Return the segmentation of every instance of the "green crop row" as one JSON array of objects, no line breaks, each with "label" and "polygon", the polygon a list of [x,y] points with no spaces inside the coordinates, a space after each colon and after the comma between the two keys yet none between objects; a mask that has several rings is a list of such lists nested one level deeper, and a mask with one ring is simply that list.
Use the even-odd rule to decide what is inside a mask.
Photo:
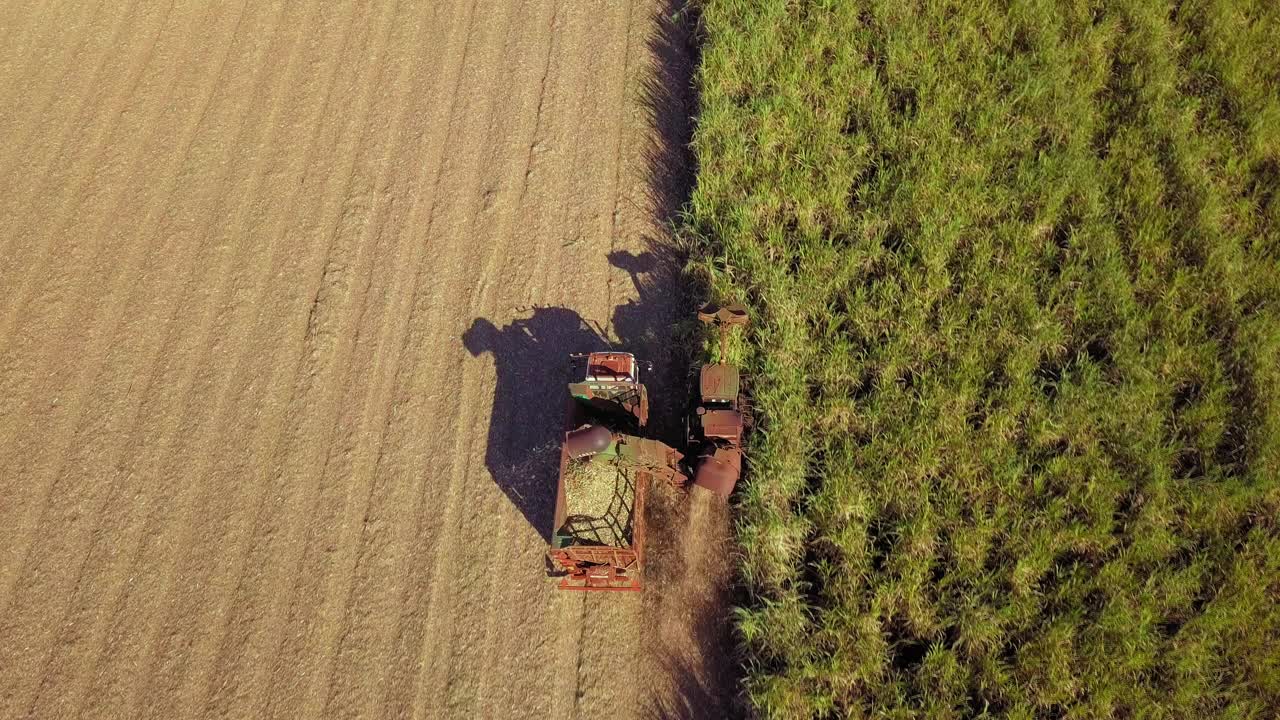
[{"label": "green crop row", "polygon": [[702,0],[696,185],[686,223],[698,266],[719,297],[747,301],[756,321],[733,351],[749,370],[761,427],[750,440],[749,475],[735,499],[743,602],[735,617],[746,665],[745,696],[763,717],[1274,718],[1280,710],[1280,7],[1274,0],[918,1]]}]

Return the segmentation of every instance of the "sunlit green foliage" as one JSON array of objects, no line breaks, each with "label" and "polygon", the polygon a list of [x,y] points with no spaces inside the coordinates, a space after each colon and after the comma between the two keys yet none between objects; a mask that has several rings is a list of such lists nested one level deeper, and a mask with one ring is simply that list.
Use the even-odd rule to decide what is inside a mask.
[{"label": "sunlit green foliage", "polygon": [[1280,6],[1272,0],[1115,0],[1084,2],[706,0],[700,4],[705,43],[699,77],[702,105],[695,143],[700,168],[688,223],[717,294],[748,301],[757,321],[737,351],[752,373],[762,429],[752,437],[750,476],[737,497],[745,604],[736,617],[748,661],[747,694],[765,717],[1274,718],[1280,711]]}]

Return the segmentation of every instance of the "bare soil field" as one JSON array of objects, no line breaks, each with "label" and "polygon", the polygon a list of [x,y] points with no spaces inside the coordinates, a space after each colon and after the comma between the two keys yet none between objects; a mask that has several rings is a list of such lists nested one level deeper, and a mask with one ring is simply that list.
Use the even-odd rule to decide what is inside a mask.
[{"label": "bare soil field", "polygon": [[567,353],[611,342],[649,354],[673,394],[652,394],[668,428],[684,397],[677,388],[683,359],[663,342],[683,307],[662,229],[687,189],[691,59],[686,34],[660,3],[611,1],[263,2],[18,0],[0,9],[0,415],[0,718],[234,717],[609,718],[723,717],[732,691],[724,616],[726,511],[704,497],[658,492],[651,501],[649,589],[637,595],[558,593],[544,573]]}]

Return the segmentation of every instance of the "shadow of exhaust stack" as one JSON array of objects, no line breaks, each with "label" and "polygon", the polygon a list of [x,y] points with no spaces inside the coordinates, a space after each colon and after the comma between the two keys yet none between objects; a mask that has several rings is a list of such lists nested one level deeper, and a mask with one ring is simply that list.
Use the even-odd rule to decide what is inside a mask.
[{"label": "shadow of exhaust stack", "polygon": [[655,271],[658,266],[658,261],[652,252],[634,253],[627,250],[612,251],[606,256],[610,264],[628,273],[635,287],[643,300],[648,288],[645,279],[642,277]]}]

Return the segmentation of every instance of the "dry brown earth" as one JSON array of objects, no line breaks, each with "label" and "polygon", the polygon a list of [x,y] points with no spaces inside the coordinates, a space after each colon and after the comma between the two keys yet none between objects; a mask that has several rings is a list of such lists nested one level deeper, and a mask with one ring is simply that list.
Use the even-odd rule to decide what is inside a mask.
[{"label": "dry brown earth", "polygon": [[652,252],[689,172],[681,147],[690,110],[687,38],[651,0],[365,1],[17,0],[0,8],[0,375],[0,718],[295,717],[545,718],[722,717],[731,691],[722,618],[726,511],[704,497],[653,496],[650,588],[640,596],[555,593],[543,570],[552,478],[545,471],[560,420],[564,353],[598,342],[589,327],[655,356],[662,377],[678,373],[678,356],[662,349],[679,301],[670,267]]}]

